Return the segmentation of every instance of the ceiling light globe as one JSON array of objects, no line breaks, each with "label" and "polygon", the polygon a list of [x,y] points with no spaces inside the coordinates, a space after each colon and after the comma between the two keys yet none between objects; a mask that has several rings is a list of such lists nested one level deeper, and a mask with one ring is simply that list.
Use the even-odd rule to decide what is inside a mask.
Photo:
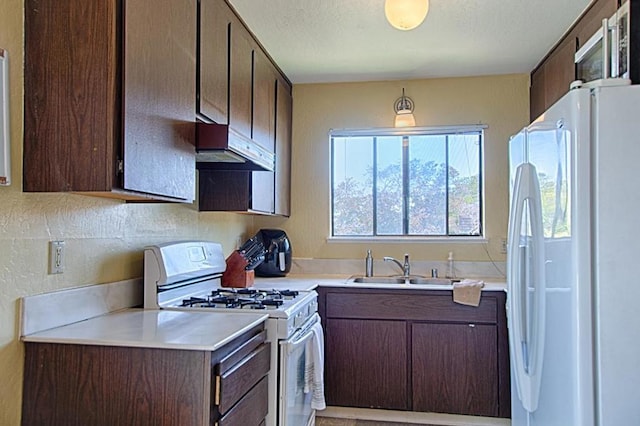
[{"label": "ceiling light globe", "polygon": [[410,30],[415,28],[421,24],[425,19],[429,9],[429,0],[385,0],[385,15],[390,24],[394,27],[401,30]]}]

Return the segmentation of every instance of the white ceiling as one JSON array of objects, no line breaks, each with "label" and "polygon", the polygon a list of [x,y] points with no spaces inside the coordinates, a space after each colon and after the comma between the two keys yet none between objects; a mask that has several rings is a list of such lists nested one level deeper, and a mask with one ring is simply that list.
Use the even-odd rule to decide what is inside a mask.
[{"label": "white ceiling", "polygon": [[384,15],[384,0],[228,0],[293,83],[367,81],[469,76],[514,73],[529,73],[588,5],[591,0],[431,0],[429,14],[422,25],[412,31],[399,31],[388,25]]}]

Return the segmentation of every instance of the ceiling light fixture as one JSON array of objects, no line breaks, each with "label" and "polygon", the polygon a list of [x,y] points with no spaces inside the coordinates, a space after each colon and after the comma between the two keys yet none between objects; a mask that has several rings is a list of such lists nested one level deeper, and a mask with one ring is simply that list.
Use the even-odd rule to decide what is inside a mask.
[{"label": "ceiling light fixture", "polygon": [[396,113],[394,127],[412,127],[416,125],[415,118],[413,114],[414,104],[410,98],[405,96],[404,87],[402,91],[402,96],[395,101],[394,105],[394,109]]},{"label": "ceiling light fixture", "polygon": [[419,26],[425,19],[429,9],[429,0],[385,0],[385,15],[390,24],[394,27],[400,30],[410,30]]}]

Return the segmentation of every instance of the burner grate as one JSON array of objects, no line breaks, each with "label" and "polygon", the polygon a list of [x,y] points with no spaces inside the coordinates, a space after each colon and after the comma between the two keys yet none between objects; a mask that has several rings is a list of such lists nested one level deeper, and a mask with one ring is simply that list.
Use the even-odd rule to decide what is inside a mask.
[{"label": "burner grate", "polygon": [[258,309],[277,308],[283,305],[285,301],[293,299],[299,295],[299,291],[285,290],[259,290],[251,288],[243,288],[239,289],[231,288],[220,288],[212,290],[206,297],[192,297],[182,300],[181,307],[199,307],[249,309]]}]

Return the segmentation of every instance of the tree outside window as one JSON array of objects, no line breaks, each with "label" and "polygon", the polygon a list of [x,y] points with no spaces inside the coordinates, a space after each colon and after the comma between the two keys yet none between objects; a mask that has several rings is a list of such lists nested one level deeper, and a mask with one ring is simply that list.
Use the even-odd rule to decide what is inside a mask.
[{"label": "tree outside window", "polygon": [[482,128],[466,129],[419,129],[413,128],[410,133],[402,134],[396,131],[371,131],[335,132],[331,134],[332,181],[331,185],[332,207],[332,237],[412,236],[482,236]]}]

